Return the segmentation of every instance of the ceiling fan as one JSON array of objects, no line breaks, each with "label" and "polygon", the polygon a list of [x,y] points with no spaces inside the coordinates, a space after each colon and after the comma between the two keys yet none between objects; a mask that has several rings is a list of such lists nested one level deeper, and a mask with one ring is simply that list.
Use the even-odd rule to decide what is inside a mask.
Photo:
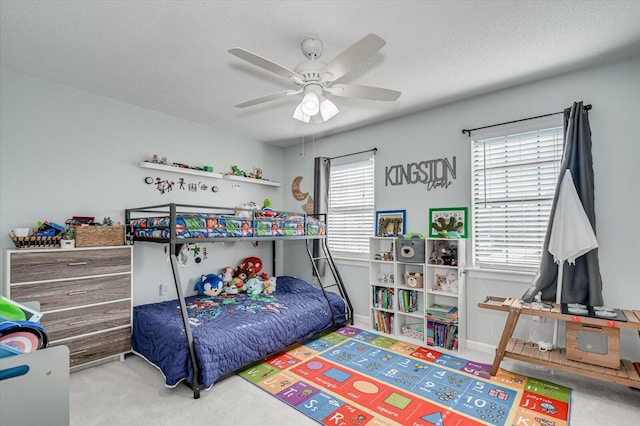
[{"label": "ceiling fan", "polygon": [[272,94],[235,105],[239,108],[244,108],[288,96],[303,94],[303,98],[294,111],[293,117],[308,124],[313,116],[315,121],[327,121],[339,112],[337,106],[324,95],[328,94],[340,97],[385,101],[396,101],[401,94],[399,91],[369,86],[336,83],[339,79],[346,75],[352,68],[365,59],[373,55],[383,47],[386,43],[382,38],[374,34],[369,34],[345,50],[328,63],[319,60],[323,50],[323,45],[320,40],[311,38],[304,40],[301,45],[303,54],[309,59],[299,64],[292,70],[241,48],[235,48],[228,50],[228,52],[250,63],[288,79],[297,86],[298,90],[288,90]]}]

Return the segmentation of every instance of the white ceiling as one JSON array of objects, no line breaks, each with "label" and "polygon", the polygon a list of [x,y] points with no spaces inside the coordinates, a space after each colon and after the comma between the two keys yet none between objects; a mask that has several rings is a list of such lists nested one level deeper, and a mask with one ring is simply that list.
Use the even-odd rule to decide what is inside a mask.
[{"label": "white ceiling", "polygon": [[[640,1],[149,1],[28,1],[0,0],[1,49],[0,64],[2,68],[75,88],[280,146],[298,144],[302,136],[320,137],[440,105],[453,101],[580,68],[640,54]],[[230,48],[241,47],[291,69],[304,60],[299,44],[311,36],[323,40],[325,63],[369,33],[376,33],[388,42],[382,50],[343,78],[339,82],[382,87],[403,92],[396,103],[338,98],[333,99],[342,112],[324,124],[305,124],[291,118],[298,99],[290,97],[243,109],[234,108],[235,104],[295,87],[292,83],[227,53]]]}]

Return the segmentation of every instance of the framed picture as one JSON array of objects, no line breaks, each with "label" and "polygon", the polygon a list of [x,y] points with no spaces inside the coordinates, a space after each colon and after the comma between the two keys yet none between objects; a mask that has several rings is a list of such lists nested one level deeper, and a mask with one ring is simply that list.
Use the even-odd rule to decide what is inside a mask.
[{"label": "framed picture", "polygon": [[453,208],[433,208],[429,209],[429,222],[430,226],[429,233],[429,237],[436,238],[468,238],[468,207],[455,207]]},{"label": "framed picture", "polygon": [[406,210],[391,210],[387,211],[376,211],[376,236],[383,237],[396,237],[401,235],[404,233],[406,224]]}]

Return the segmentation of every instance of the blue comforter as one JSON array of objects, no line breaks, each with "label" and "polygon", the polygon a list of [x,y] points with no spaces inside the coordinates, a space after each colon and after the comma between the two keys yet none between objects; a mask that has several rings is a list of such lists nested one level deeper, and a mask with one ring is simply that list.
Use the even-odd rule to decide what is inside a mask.
[{"label": "blue comforter", "polygon": [[[200,381],[207,389],[222,376],[326,329],[333,325],[331,308],[338,323],[345,320],[345,303],[339,295],[327,291],[331,304],[330,308],[321,291],[302,280],[292,277],[277,277],[276,291],[269,295],[261,294],[253,297],[246,294],[213,297],[195,296],[185,298],[198,362],[200,369]],[[159,368],[164,373],[166,386],[176,386],[181,380],[193,381],[193,370],[183,327],[178,300],[144,305],[134,307],[132,346],[134,351]]]}]

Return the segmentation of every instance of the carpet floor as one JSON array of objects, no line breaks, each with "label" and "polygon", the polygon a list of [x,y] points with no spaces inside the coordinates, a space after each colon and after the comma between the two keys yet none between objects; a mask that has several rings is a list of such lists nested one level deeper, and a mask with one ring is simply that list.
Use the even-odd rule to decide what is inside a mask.
[{"label": "carpet floor", "polygon": [[[70,425],[75,426],[117,426],[122,425],[153,426],[197,424],[247,426],[293,425],[297,426],[318,425],[315,421],[236,375],[215,384],[210,391],[201,393],[201,399],[194,400],[191,390],[184,385],[173,389],[166,388],[161,373],[146,361],[134,355],[128,355],[123,362],[110,362],[73,373],[70,378]],[[516,373],[563,385],[572,389],[570,422],[572,426],[594,425],[637,426],[640,410],[640,391],[623,386],[560,372],[542,371],[531,365],[511,360],[504,360],[502,367]],[[460,355],[465,358],[484,363],[492,363],[493,353],[467,349]]]}]

